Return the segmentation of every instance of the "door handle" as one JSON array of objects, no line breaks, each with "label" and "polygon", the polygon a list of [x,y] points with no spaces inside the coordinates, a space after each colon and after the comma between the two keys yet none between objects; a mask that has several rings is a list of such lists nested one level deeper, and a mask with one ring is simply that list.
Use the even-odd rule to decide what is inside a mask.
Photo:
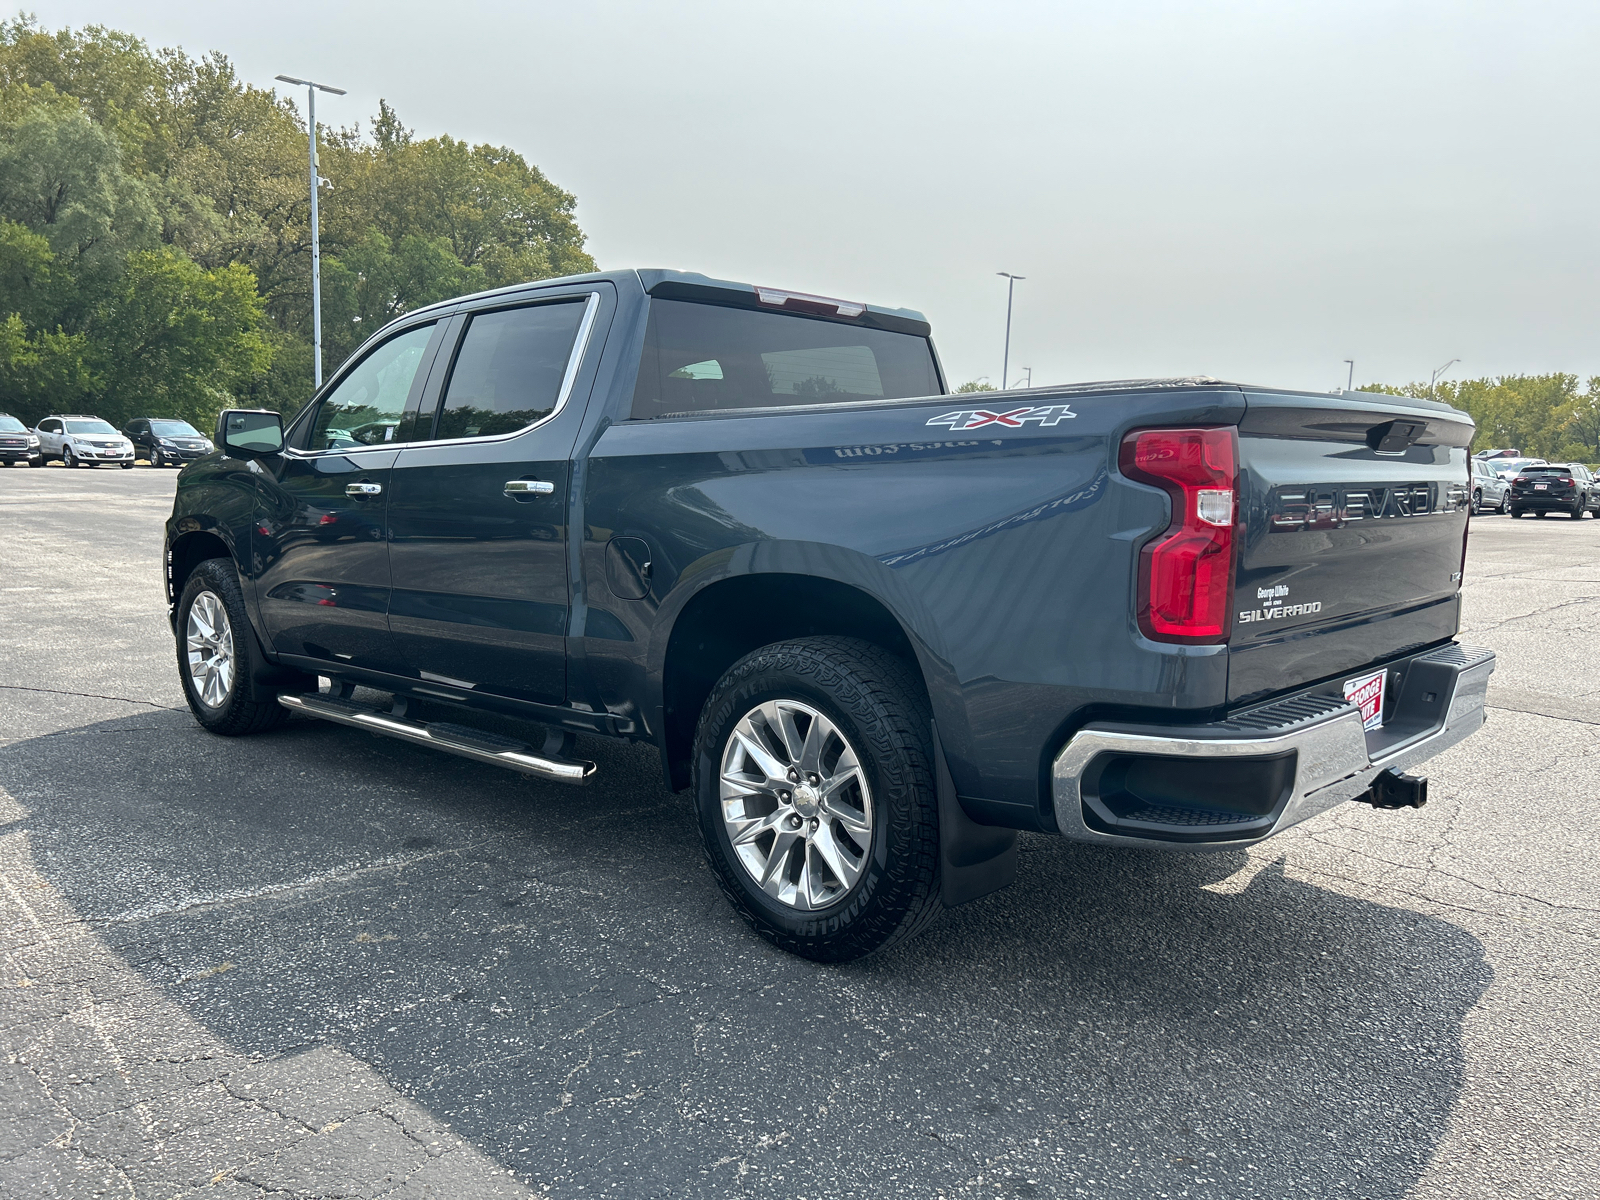
[{"label": "door handle", "polygon": [[366,497],[380,495],[383,489],[381,484],[362,482],[348,484],[345,489],[345,495],[352,497]]},{"label": "door handle", "polygon": [[531,496],[540,496],[553,494],[555,490],[555,484],[547,481],[527,480],[518,480],[507,481],[504,487],[504,494],[513,498],[521,498]]}]

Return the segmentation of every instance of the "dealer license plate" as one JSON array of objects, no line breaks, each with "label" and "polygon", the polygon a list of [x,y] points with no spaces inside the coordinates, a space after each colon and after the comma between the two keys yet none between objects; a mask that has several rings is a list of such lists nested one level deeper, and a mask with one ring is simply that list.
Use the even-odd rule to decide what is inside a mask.
[{"label": "dealer license plate", "polygon": [[1535,490],[1548,490],[1548,484],[1540,483],[1534,485]]},{"label": "dealer license plate", "polygon": [[1359,707],[1365,730],[1374,730],[1382,727],[1387,675],[1386,669],[1346,681],[1343,686],[1343,694],[1347,701]]}]

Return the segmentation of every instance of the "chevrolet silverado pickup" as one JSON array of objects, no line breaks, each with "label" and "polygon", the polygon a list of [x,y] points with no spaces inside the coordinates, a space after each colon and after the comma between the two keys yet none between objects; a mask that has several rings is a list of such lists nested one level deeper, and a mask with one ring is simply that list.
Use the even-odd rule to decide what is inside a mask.
[{"label": "chevrolet silverado pickup", "polygon": [[1010,883],[1020,830],[1111,846],[1197,851],[1245,847],[1351,799],[1392,809],[1424,802],[1427,781],[1406,771],[1480,727],[1493,654],[1455,642],[1470,503],[1470,418],[1445,404],[1383,394],[1310,394],[1192,377],[951,395],[921,314],[665,270],[626,270],[535,283],[419,309],[378,332],[287,425],[277,412],[229,409],[219,417],[215,453],[184,467],[166,534],[166,584],[183,688],[197,721],[219,735],[262,733],[299,713],[574,785],[596,772],[573,753],[580,733],[652,743],[670,788],[690,791],[713,874],[743,918],[774,944],[819,960],[847,960],[909,938],[939,911]]}]

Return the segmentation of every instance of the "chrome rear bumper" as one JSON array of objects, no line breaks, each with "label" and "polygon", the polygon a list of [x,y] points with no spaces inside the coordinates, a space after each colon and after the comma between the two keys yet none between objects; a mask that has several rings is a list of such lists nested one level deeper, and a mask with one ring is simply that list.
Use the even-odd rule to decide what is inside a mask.
[{"label": "chrome rear bumper", "polygon": [[[1496,663],[1492,650],[1452,644],[1387,665],[1401,683],[1383,729],[1365,732],[1359,710],[1326,685],[1242,711],[1214,725],[1174,727],[1094,723],[1076,733],[1053,761],[1053,803],[1059,832],[1071,839],[1104,844],[1195,850],[1234,848],[1255,843],[1366,792],[1381,770],[1405,771],[1475,732],[1483,723],[1487,681]],[[1246,764],[1285,760],[1292,753],[1292,778],[1275,804],[1244,814],[1229,813],[1230,796],[1222,793],[1188,809],[1179,806],[1154,809],[1174,822],[1165,833],[1160,822],[1120,821],[1095,792],[1103,763],[1154,760]],[[1231,836],[1229,825],[1241,825],[1240,836]]]}]

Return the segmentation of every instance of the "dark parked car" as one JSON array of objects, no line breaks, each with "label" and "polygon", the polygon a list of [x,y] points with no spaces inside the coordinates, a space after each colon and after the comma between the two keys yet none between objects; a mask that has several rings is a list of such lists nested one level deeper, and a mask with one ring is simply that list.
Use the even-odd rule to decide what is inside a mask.
[{"label": "dark parked car", "polygon": [[1541,518],[1549,512],[1559,512],[1579,520],[1587,512],[1600,512],[1600,485],[1583,464],[1557,464],[1528,465],[1520,471],[1512,483],[1509,503],[1512,517],[1520,517],[1527,511]]},{"label": "dark parked car", "polygon": [[26,464],[33,467],[42,467],[44,462],[39,439],[21,420],[9,414],[0,412],[0,465]]},{"label": "dark parked car", "polygon": [[[167,530],[166,583],[183,692],[201,725],[222,735],[257,733],[298,712],[558,781],[581,784],[596,767],[573,757],[575,732],[652,743],[671,788],[691,790],[709,861],[727,898],[757,932],[783,948],[818,959],[850,959],[910,937],[939,911],[1011,882],[1021,829],[1108,846],[1197,850],[1245,847],[1353,798],[1386,808],[1423,803],[1427,781],[1402,773],[1479,728],[1493,653],[1457,644],[1474,424],[1439,402],[1385,395],[1299,393],[1199,379],[1151,380],[950,396],[921,314],[652,269],[551,280],[435,305],[400,318],[359,350],[286,428],[278,413],[231,409],[218,419],[219,453],[182,472]],[[536,732],[519,742],[473,714],[516,717]],[[357,684],[394,697],[382,706],[359,701]]]},{"label": "dark parked car", "polygon": [[123,434],[134,444],[135,459],[148,459],[153,467],[178,466],[205,456],[214,450],[213,443],[184,420],[170,418],[136,418],[123,427]]}]

